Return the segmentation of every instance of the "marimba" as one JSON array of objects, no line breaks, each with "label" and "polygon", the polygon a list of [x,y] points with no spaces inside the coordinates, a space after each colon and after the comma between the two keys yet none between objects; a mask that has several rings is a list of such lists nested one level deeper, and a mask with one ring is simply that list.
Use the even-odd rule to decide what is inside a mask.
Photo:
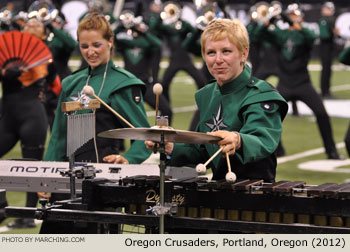
[{"label": "marimba", "polygon": [[[200,220],[215,220],[253,223],[252,226],[265,223],[276,224],[264,231],[281,232],[288,232],[288,226],[293,233],[298,226],[311,227],[315,228],[313,232],[317,232],[322,229],[326,230],[330,227],[342,232],[350,232],[350,183],[339,184],[333,183],[326,183],[318,186],[308,185],[303,181],[281,181],[274,183],[265,183],[261,180],[242,180],[232,183],[221,181],[212,181],[208,182],[206,178],[198,177],[199,178],[169,179],[165,180],[165,202],[169,202],[176,206],[177,210],[172,217],[190,218]],[[82,200],[89,210],[97,210],[106,207],[124,207],[126,213],[138,215],[148,215],[147,211],[157,204],[159,197],[159,178],[155,176],[136,176],[122,179],[116,183],[107,181],[102,183],[91,180],[84,181]],[[190,227],[201,229],[206,227],[201,227]],[[250,231],[248,230],[236,230],[240,231]]]},{"label": "marimba", "polygon": [[[350,233],[350,184],[342,184],[328,183],[316,186],[307,184],[302,181],[281,181],[274,183],[265,183],[261,180],[240,180],[234,183],[222,181],[208,181],[203,177],[195,177],[176,179],[166,176],[165,185],[165,203],[170,205],[171,211],[163,217],[166,232],[206,232],[210,230],[220,232],[277,233]],[[126,177],[115,181],[101,178],[89,179],[84,180],[82,186],[82,197],[74,201],[56,202],[53,206],[37,208],[6,207],[6,214],[10,217],[21,217],[42,219],[121,224],[135,224],[158,228],[159,216],[152,214],[159,200],[159,176],[150,176],[139,175]],[[123,212],[110,211],[111,208],[125,209]]]}]

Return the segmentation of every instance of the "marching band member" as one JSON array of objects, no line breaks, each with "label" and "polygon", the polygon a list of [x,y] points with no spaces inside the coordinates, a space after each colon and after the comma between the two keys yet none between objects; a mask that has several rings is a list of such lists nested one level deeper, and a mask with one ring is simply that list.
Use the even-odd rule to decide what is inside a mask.
[{"label": "marching band member", "polygon": [[[38,160],[42,160],[44,152],[48,121],[44,106],[41,98],[46,89],[49,82],[47,80],[50,74],[47,65],[40,65],[33,68],[28,71],[24,72],[17,66],[9,67],[1,70],[1,79],[3,88],[2,109],[2,116],[0,119],[0,135],[3,142],[0,146],[0,158],[13,148],[18,141],[21,141],[21,145],[22,157]],[[44,31],[43,23],[34,21],[28,22],[25,27],[24,31],[39,37]],[[35,227],[34,219],[16,219],[14,222],[8,223],[8,227],[13,228],[22,228]],[[35,207],[38,199],[37,194],[28,192],[26,199],[26,207]],[[28,83],[25,88],[22,82]]]},{"label": "marching band member", "polygon": [[309,73],[307,67],[308,62],[310,58],[310,54],[316,35],[312,31],[307,28],[302,26],[303,18],[303,14],[298,5],[294,3],[289,5],[286,11],[292,22],[288,29],[269,29],[270,22],[267,22],[259,26],[258,36],[261,38],[269,41],[276,46],[279,51],[279,55],[278,59],[280,70],[279,79],[277,89],[286,100],[299,100],[304,102],[315,114],[328,159],[342,159],[338,152],[333,138],[330,120],[321,98],[312,85]]},{"label": "marching band member", "polygon": [[57,105],[58,97],[61,90],[61,79],[58,73],[58,69],[60,68],[56,65],[55,60],[54,52],[53,48],[56,46],[46,39],[48,39],[46,27],[44,23],[36,18],[31,18],[26,24],[23,31],[34,35],[43,40],[48,46],[53,56],[53,63],[48,66],[48,74],[46,78],[47,87],[40,95],[42,101],[44,105],[47,114],[48,122],[51,130],[55,116],[54,111]]},{"label": "marching band member", "polygon": [[318,24],[320,31],[320,55],[322,67],[321,76],[321,86],[320,84],[321,90],[321,95],[325,98],[331,98],[334,96],[330,92],[331,69],[333,56],[334,41],[335,37],[339,34],[339,30],[335,26],[335,20],[334,16],[335,8],[334,3],[329,1],[324,3],[321,9],[321,17],[318,22]]},{"label": "marching band member", "polygon": [[[244,25],[239,20],[217,19],[209,23],[201,36],[202,56],[210,72],[215,80],[196,92],[195,97],[200,113],[200,120],[196,131],[223,138],[217,146],[210,144],[204,145],[173,143],[168,142],[165,147],[167,154],[172,158],[167,162],[173,166],[195,165],[206,160],[216,152],[221,146],[223,154],[229,153],[229,158],[233,171],[239,179],[261,179],[274,182],[277,162],[274,153],[280,139],[282,128],[282,121],[287,111],[287,104],[274,88],[267,83],[251,76],[251,70],[246,64],[249,51],[248,33]],[[213,169],[213,180],[224,179],[228,168],[225,158],[216,156],[209,166]],[[145,141],[145,145],[152,150],[156,143],[149,141]]]},{"label": "marching band member", "polygon": [[[114,37],[109,23],[103,16],[96,13],[92,13],[84,18],[80,23],[78,27],[77,34],[80,51],[89,66],[86,68],[78,70],[63,80],[62,87],[63,87],[58,104],[68,101],[72,101],[72,96],[76,95],[82,91],[85,85],[91,86],[99,97],[128,121],[136,127],[150,127],[148,121],[143,103],[142,92],[145,87],[144,83],[133,75],[120,67],[116,67],[113,62],[111,56],[113,48]],[[114,144],[113,139],[97,138],[97,148],[98,156],[103,157],[103,162],[118,163],[140,163],[149,157],[151,152],[145,148],[143,142],[139,141],[134,141],[131,145],[130,149],[122,156],[113,149]],[[45,158],[46,161],[67,161],[66,153],[67,137],[66,117],[58,105],[52,133]],[[128,127],[125,123],[103,107],[96,111],[96,134],[109,129],[121,128]],[[74,232],[80,233],[93,232],[84,228],[81,230],[68,222],[44,222],[42,226],[41,233]],[[94,141],[90,140],[75,152],[75,161],[84,161],[97,162],[98,158],[95,153]],[[64,195],[54,194],[50,197],[52,201],[66,196]]]},{"label": "marching band member", "polygon": [[[153,34],[155,36],[160,39],[162,38],[162,34],[160,30],[158,29],[159,23],[160,25],[162,21],[160,15],[162,8],[162,4],[161,0],[154,0],[150,3],[149,8],[149,12],[150,10],[149,17],[148,22],[147,22],[149,26],[149,32]],[[154,47],[153,52],[151,57],[152,67],[152,75],[153,83],[158,83],[159,81],[159,75],[160,65],[162,54],[162,48],[157,49],[155,48]]]},{"label": "marching band member", "polygon": [[193,78],[198,89],[204,86],[205,82],[205,79],[201,72],[194,66],[191,56],[187,50],[182,47],[182,43],[187,36],[191,33],[195,31],[195,28],[189,23],[184,20],[182,20],[180,16],[181,10],[179,5],[173,2],[164,5],[164,12],[160,13],[163,14],[163,23],[158,26],[159,31],[164,35],[164,40],[165,40],[170,51],[169,66],[165,71],[162,78],[163,92],[165,96],[170,103],[170,96],[169,92],[172,81],[178,71],[182,70],[189,74]]},{"label": "marching band member", "polygon": [[[87,12],[83,13],[79,18],[79,23],[84,18],[92,13],[98,13],[105,16],[106,19],[111,25],[115,23],[116,21],[114,17],[113,18],[113,14],[108,11],[105,10],[105,6],[107,6],[107,4],[105,0],[90,0],[92,1],[88,1],[88,6],[87,4],[88,9]],[[82,58],[80,68],[84,68],[88,66],[87,62]]]},{"label": "marching band member", "polygon": [[[81,52],[84,58],[88,63],[89,67],[77,71],[70,76],[64,79],[62,85],[63,89],[59,99],[59,104],[66,101],[72,101],[72,96],[77,94],[82,91],[85,85],[91,85],[99,96],[114,109],[131,123],[137,127],[149,127],[148,121],[143,104],[142,91],[145,87],[143,82],[130,73],[119,67],[115,66],[111,58],[111,52],[114,40],[110,25],[104,16],[93,13],[82,20],[77,31],[79,46]],[[142,142],[135,141],[124,156],[108,155],[114,154],[110,147],[110,140],[98,137],[97,141],[98,151],[101,157],[105,157],[104,161],[119,163],[139,163],[145,160],[151,153],[144,148]],[[66,154],[66,118],[58,105],[52,134],[45,159],[48,160],[63,161],[67,160]],[[107,110],[102,108],[96,111],[97,129],[97,133],[114,128],[122,128],[127,126],[120,120]],[[92,140],[76,152],[76,160],[91,160],[93,163],[97,161]]]}]

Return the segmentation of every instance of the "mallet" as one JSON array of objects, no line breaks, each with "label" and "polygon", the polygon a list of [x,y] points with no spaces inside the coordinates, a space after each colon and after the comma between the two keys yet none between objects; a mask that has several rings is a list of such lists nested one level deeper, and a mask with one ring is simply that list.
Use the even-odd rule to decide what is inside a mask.
[{"label": "mallet", "polygon": [[204,164],[201,164],[201,163],[196,166],[196,172],[200,174],[204,174],[206,171],[206,167],[218,154],[222,151],[223,147],[219,148],[217,152],[212,155]]},{"label": "mallet", "polygon": [[234,182],[236,181],[236,177],[235,173],[232,172],[231,169],[230,161],[228,152],[226,152],[226,157],[228,169],[228,173],[226,174],[225,178],[227,182]]},{"label": "mallet", "polygon": [[94,90],[91,86],[85,85],[83,89],[83,91],[86,95],[95,97],[95,98],[99,101],[108,109],[119,118],[130,127],[132,128],[136,128],[123,117],[107,104],[100,98],[96,95],[95,96]]},{"label": "mallet", "polygon": [[154,84],[153,88],[153,92],[156,96],[156,109],[155,107],[156,114],[155,119],[156,121],[159,113],[159,95],[162,94],[163,90],[163,88],[161,84],[159,83],[155,83],[157,84]]}]

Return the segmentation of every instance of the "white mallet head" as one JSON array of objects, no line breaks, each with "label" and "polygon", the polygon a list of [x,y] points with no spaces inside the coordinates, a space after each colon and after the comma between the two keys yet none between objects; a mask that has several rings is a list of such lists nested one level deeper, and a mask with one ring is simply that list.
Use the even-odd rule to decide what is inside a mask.
[{"label": "white mallet head", "polygon": [[154,84],[153,88],[153,92],[155,95],[159,95],[162,94],[163,90],[163,88],[161,84],[159,83],[155,83],[157,84]]},{"label": "white mallet head", "polygon": [[85,85],[83,89],[83,91],[86,95],[91,96],[95,95],[94,94],[94,90],[91,86]]},{"label": "white mallet head", "polygon": [[204,174],[206,171],[206,166],[203,164],[198,164],[196,167],[196,172],[200,174]]},{"label": "white mallet head", "polygon": [[230,172],[226,173],[226,174],[225,178],[227,182],[235,182],[236,181],[236,177],[235,173],[231,172]]}]

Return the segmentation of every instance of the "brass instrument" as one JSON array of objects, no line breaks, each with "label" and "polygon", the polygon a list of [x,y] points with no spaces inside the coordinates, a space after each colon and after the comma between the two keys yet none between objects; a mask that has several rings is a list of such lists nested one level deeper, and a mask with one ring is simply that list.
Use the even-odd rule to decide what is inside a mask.
[{"label": "brass instrument", "polygon": [[293,3],[288,5],[286,11],[284,12],[288,15],[289,14],[294,14],[294,17],[290,19],[292,23],[295,22],[299,23],[302,22],[304,15],[300,7],[297,3]]},{"label": "brass instrument", "polygon": [[28,12],[28,19],[35,18],[44,23],[44,24],[48,24],[52,22],[58,15],[59,11],[55,8],[51,1],[47,0],[37,0],[29,7]]},{"label": "brass instrument", "polygon": [[196,20],[197,28],[201,29],[199,30],[204,30],[208,23],[216,18],[216,13],[211,10],[207,10],[203,15],[198,17]]},{"label": "brass instrument", "polygon": [[270,4],[264,1],[259,1],[261,2],[258,2],[251,8],[250,13],[251,19],[254,20],[259,23],[264,23],[269,20],[273,19],[281,19],[282,8],[282,4],[278,1],[272,1]]},{"label": "brass instrument", "polygon": [[10,25],[10,24],[12,20],[12,11],[10,10],[6,7],[5,7],[1,9],[0,14],[0,22],[6,24],[6,25]]},{"label": "brass instrument", "polygon": [[169,1],[171,2],[166,2],[164,5],[163,10],[160,14],[161,19],[162,19],[164,24],[168,25],[172,25],[176,28],[174,29],[180,30],[182,26],[182,23],[180,19],[181,17],[181,9],[179,5],[177,3],[173,2]]},{"label": "brass instrument", "polygon": [[120,16],[120,19],[124,27],[124,28],[129,29],[133,27],[134,25],[134,21],[135,17],[133,12],[128,10],[126,10],[122,12]]},{"label": "brass instrument", "polygon": [[269,8],[270,10],[270,6],[267,2],[261,1],[262,2],[258,2],[251,8],[251,12],[250,14],[252,19],[259,23],[264,23],[270,19],[270,13]]},{"label": "brass instrument", "polygon": [[222,15],[216,3],[210,3],[205,0],[196,0],[195,3],[197,10],[198,16],[196,20],[196,25],[198,29],[203,30],[205,29],[209,22],[218,17],[220,18],[223,17],[223,12]]},{"label": "brass instrument", "polygon": [[106,5],[106,2],[101,0],[91,0],[93,1],[88,1],[88,11],[91,12],[103,13],[104,11],[104,5]]},{"label": "brass instrument", "polygon": [[270,5],[269,12],[270,10],[271,16],[272,17],[276,17],[280,18],[280,16],[282,12],[282,6],[281,2],[277,1],[272,1]]},{"label": "brass instrument", "polygon": [[143,22],[143,17],[141,16],[135,17],[134,13],[132,11],[128,10],[124,10],[121,14],[119,18],[123,26],[127,31],[126,32],[128,36],[132,36],[134,38],[138,36],[138,33],[132,29],[135,29],[141,32],[145,32],[147,31],[149,27]]}]

